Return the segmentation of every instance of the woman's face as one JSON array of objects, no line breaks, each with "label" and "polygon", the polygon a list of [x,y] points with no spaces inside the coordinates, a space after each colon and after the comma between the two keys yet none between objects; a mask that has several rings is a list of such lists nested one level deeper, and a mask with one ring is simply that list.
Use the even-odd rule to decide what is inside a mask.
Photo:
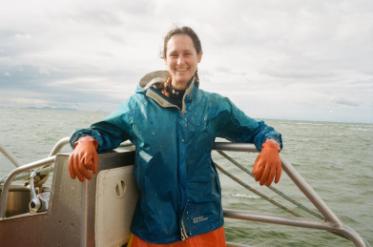
[{"label": "woman's face", "polygon": [[186,89],[187,85],[189,81],[194,75],[197,69],[197,64],[201,61],[202,53],[197,53],[192,40],[188,35],[184,34],[176,34],[171,37],[167,43],[167,47],[165,61],[167,68],[172,80],[172,85],[175,89],[182,90]]}]

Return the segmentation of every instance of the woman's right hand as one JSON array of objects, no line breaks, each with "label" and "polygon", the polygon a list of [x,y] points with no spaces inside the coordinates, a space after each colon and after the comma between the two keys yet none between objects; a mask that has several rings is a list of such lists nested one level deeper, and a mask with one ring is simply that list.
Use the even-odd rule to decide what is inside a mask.
[{"label": "woman's right hand", "polygon": [[95,173],[96,175],[98,168],[98,156],[97,149],[98,143],[93,137],[89,136],[84,136],[77,141],[73,151],[70,155],[68,163],[68,168],[71,178],[75,179],[77,177],[82,183],[85,179],[90,180]]}]

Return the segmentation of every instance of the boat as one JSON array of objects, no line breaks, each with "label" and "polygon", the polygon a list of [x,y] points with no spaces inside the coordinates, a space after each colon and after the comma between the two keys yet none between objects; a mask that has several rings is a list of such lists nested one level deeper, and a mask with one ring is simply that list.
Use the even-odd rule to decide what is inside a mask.
[{"label": "boat", "polygon": [[[136,203],[138,194],[132,173],[134,164],[135,148],[133,144],[126,142],[116,149],[99,155],[100,167],[97,176],[88,181],[82,183],[69,177],[67,170],[69,152],[61,152],[68,143],[69,137],[65,137],[58,141],[51,150],[49,156],[21,166],[11,153],[0,145],[0,151],[15,167],[9,174],[0,180],[0,246],[8,247],[27,246],[105,247],[126,247],[130,234],[130,226]],[[368,243],[353,229],[344,224],[300,174],[291,163],[281,157],[284,171],[293,182],[318,211],[305,206],[274,187],[268,186],[270,190],[313,217],[311,220],[260,214],[234,209],[224,209],[224,218],[231,219],[289,226],[326,231],[349,240],[357,247],[370,247]],[[234,159],[228,152],[258,152],[253,145],[227,142],[215,142],[214,151],[225,159],[249,175],[250,171]],[[213,162],[220,173],[227,176],[248,190],[287,212],[295,216],[299,216],[296,212],[252,187],[228,171],[220,164]],[[227,247],[248,247],[248,244],[228,242]]]}]

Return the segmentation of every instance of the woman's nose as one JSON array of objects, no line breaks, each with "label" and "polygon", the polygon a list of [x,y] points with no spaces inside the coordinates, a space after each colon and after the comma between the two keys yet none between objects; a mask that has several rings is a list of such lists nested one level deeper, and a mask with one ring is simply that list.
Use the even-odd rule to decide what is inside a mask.
[{"label": "woman's nose", "polygon": [[183,56],[179,56],[177,60],[177,64],[183,64],[184,62],[184,57]]}]

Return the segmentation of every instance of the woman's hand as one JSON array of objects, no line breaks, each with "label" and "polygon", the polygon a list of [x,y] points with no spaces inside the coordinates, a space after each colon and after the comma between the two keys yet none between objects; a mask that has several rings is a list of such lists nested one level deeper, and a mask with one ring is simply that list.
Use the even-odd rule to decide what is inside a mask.
[{"label": "woman's hand", "polygon": [[90,180],[93,175],[97,173],[98,165],[97,141],[91,136],[84,136],[77,141],[73,151],[70,155],[68,163],[69,173],[71,178],[75,179],[77,177],[82,183],[85,179]]},{"label": "woman's hand", "polygon": [[259,181],[260,185],[265,185],[270,186],[273,182],[278,183],[280,179],[282,171],[282,165],[281,160],[279,154],[280,148],[277,142],[270,140],[266,140],[262,147],[262,149],[257,158],[253,166],[252,173],[256,180]]}]

